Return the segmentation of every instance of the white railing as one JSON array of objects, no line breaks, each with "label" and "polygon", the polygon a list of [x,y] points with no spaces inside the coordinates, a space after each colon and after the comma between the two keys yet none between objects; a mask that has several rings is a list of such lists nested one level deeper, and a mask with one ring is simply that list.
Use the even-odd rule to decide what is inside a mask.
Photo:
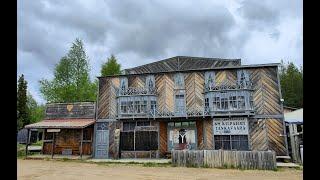
[{"label": "white railing", "polygon": [[228,83],[224,83],[220,85],[210,86],[212,87],[208,86],[204,89],[207,91],[213,91],[230,90],[236,90],[249,89],[253,89],[253,85],[252,82],[248,81],[243,81],[243,82],[235,84]]}]

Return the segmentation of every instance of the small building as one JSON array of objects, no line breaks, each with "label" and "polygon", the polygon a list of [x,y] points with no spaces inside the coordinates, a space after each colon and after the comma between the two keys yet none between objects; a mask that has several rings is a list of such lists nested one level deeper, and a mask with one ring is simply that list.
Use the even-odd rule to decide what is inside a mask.
[{"label": "small building", "polygon": [[92,155],[92,149],[93,135],[95,119],[95,102],[78,102],[76,103],[54,103],[46,105],[46,116],[43,121],[25,126],[26,129],[42,129],[44,133],[43,135],[43,139],[42,154],[50,154],[53,156],[54,154],[69,155],[88,155]]},{"label": "small building", "polygon": [[287,135],[288,147],[289,154],[293,161],[297,163],[301,163],[303,158],[302,156],[303,142],[303,108],[290,112],[284,113],[286,128]]},{"label": "small building", "polygon": [[[42,131],[38,131],[38,129],[30,129],[29,138],[29,143],[34,143],[42,139]],[[24,129],[19,130],[17,136],[17,143],[24,144],[28,143],[27,142],[28,136],[28,130],[24,128]]]}]

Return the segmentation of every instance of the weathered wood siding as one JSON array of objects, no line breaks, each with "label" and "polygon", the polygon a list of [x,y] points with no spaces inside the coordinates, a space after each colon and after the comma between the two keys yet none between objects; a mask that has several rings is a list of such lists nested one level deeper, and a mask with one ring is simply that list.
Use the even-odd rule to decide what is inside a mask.
[{"label": "weathered wood siding", "polygon": [[282,114],[281,109],[280,95],[278,83],[277,72],[277,68],[275,67],[265,67],[267,68],[262,68],[250,69],[250,78],[252,82],[254,87],[253,98],[254,107],[257,115],[275,115]]},{"label": "weathered wood siding", "polygon": [[221,85],[226,84],[235,85],[237,81],[237,74],[236,70],[221,70],[219,71],[214,71],[216,72],[215,75],[215,79],[216,85],[220,86]]},{"label": "weathered wood siding", "polygon": [[213,138],[213,123],[212,119],[207,119],[203,121],[204,125],[202,126],[204,126],[204,130],[205,144],[205,149],[214,149]]},{"label": "weathered wood siding", "polygon": [[161,121],[159,123],[159,144],[160,156],[162,156],[163,157],[167,151],[167,122]]},{"label": "weathered wood siding", "polygon": [[284,133],[283,120],[279,119],[267,119],[266,122],[268,139],[269,147],[270,150],[274,150],[275,151],[277,155],[287,155],[287,151],[285,143],[285,136],[283,135]]},{"label": "weathered wood siding", "polygon": [[155,76],[156,86],[158,94],[157,102],[160,110],[165,110],[173,112],[174,110],[174,82],[173,75],[171,74],[163,74],[161,75],[157,75]]},{"label": "weathered wood siding", "polygon": [[109,137],[109,157],[114,158],[118,158],[119,154],[119,142],[115,141],[118,140],[119,140],[120,137],[116,137],[120,135],[116,133],[115,134],[116,129],[120,129],[120,122],[114,121],[115,122],[110,122],[108,123]]},{"label": "weathered wood siding", "polygon": [[132,87],[141,88],[145,87],[145,83],[146,77],[142,75],[139,76],[139,75],[135,76],[129,76],[128,79],[128,87]]},{"label": "weathered wood siding", "polygon": [[204,88],[204,77],[203,73],[199,72],[193,72],[195,73],[190,73],[186,74],[185,79],[186,99],[186,105],[187,109],[202,109],[204,106],[204,94],[203,96]]},{"label": "weathered wood siding", "polygon": [[196,121],[197,133],[197,148],[200,149],[204,149],[204,145],[203,130],[204,126],[202,125],[204,125],[203,120],[198,120]]},{"label": "weathered wood siding", "polygon": [[249,135],[250,139],[249,141],[251,146],[251,150],[262,150],[260,151],[268,150],[268,141],[266,129],[266,124],[264,119],[259,120],[255,120],[251,119],[253,120],[249,120]]},{"label": "weathered wood siding", "polygon": [[116,91],[115,87],[119,87],[119,82],[120,84],[119,78],[115,78],[107,77],[105,78],[101,78],[99,82],[99,89],[98,108],[98,119],[111,118],[113,118],[116,114],[117,110]]},{"label": "weathered wood siding", "polygon": [[[81,130],[79,129],[62,129],[61,132],[55,134],[55,142],[54,153],[57,154],[62,154],[63,149],[72,149],[72,154],[75,155],[79,155],[80,153],[80,148]],[[83,142],[83,155],[91,155],[92,151],[93,128],[91,127],[92,128],[87,128],[89,132],[91,135],[91,142]],[[43,153],[46,154],[51,154],[52,150],[52,143],[50,142],[45,142],[43,146]]]}]

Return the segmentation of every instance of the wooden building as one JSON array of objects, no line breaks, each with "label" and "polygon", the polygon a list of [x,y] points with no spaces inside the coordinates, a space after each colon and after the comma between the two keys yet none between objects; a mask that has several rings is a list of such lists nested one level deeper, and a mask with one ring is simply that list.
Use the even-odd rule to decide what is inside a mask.
[{"label": "wooden building", "polygon": [[278,72],[278,64],[241,65],[241,59],[228,59],[189,57],[178,56],[125,70],[122,75],[99,77],[99,92],[97,106],[96,138],[94,156],[96,158],[151,158],[164,157],[173,149],[221,149],[244,150],[270,150],[275,151],[277,155],[288,155],[287,145],[283,117],[283,110]]},{"label": "wooden building", "polygon": [[92,155],[93,145],[92,147],[93,139],[94,128],[95,118],[95,102],[80,102],[78,103],[54,103],[46,105],[46,116],[43,121],[25,126],[25,128],[30,129],[42,129],[44,134],[43,135],[43,139],[42,154],[50,154],[53,156],[54,154],[67,155],[80,155],[82,158],[82,155]]}]

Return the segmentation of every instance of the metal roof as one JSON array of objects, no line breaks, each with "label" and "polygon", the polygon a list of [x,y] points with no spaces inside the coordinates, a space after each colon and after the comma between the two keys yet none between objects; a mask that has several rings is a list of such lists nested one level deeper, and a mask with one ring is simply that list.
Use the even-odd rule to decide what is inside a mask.
[{"label": "metal roof", "polygon": [[298,123],[303,122],[303,108],[296,110],[291,112],[285,113],[284,114],[284,120],[289,123]]},{"label": "metal roof", "polygon": [[33,128],[43,129],[48,128],[71,128],[75,129],[84,128],[90,125],[95,123],[95,119],[76,119],[72,118],[74,119],[58,119],[44,120],[40,122],[32,124],[27,125],[24,127],[28,129]]}]

